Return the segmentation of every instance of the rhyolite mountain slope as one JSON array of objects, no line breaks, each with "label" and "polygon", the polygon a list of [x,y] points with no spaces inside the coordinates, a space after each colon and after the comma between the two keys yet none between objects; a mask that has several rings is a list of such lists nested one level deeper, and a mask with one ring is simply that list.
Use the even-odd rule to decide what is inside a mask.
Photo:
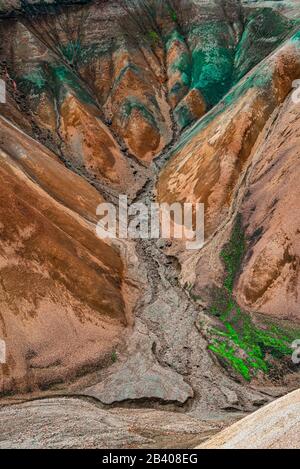
[{"label": "rhyolite mountain slope", "polygon": [[[297,1],[170,0],[20,1],[0,1],[0,71],[7,88],[7,102],[0,105],[0,335],[7,343],[7,363],[0,368],[3,402],[9,399],[76,395],[92,397],[100,404],[169,405],[173,411],[180,407],[196,416],[206,417],[230,410],[250,411],[298,384],[298,368],[291,362],[292,340],[300,338],[299,288],[299,129],[300,106],[292,98],[294,80],[300,79],[300,7]],[[130,202],[205,202],[206,244],[200,251],[187,251],[182,243],[151,240],[103,241],[96,237],[97,205],[102,201],[117,203],[118,194],[127,194]]]}]

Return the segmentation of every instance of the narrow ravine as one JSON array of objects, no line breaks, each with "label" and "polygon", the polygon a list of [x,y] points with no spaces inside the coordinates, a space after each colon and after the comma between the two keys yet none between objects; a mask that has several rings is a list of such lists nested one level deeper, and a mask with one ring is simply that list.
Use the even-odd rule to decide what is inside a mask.
[{"label": "narrow ravine", "polygon": [[[291,99],[291,89],[300,72],[299,18],[290,9],[236,0],[182,2],[98,0],[73,5],[25,4],[1,17],[1,38],[8,50],[1,50],[0,72],[7,80],[9,102],[0,117],[2,201],[1,212],[0,277],[2,339],[5,335],[12,351],[4,374],[0,415],[4,434],[0,445],[13,444],[18,433],[20,446],[29,442],[47,447],[54,442],[65,447],[195,447],[220,430],[294,387],[297,377],[290,358],[290,335],[286,336],[284,324],[289,318],[297,335],[297,286],[299,268],[298,231],[286,208],[297,209],[298,194],[296,190],[298,134],[296,124],[299,114]],[[205,201],[208,232],[203,249],[190,253],[179,243],[166,239],[134,239],[98,240],[96,230],[99,203],[104,201],[118,206],[119,196],[127,194],[129,207],[139,202],[149,208],[152,202]],[[271,322],[267,327],[260,315]]]}]

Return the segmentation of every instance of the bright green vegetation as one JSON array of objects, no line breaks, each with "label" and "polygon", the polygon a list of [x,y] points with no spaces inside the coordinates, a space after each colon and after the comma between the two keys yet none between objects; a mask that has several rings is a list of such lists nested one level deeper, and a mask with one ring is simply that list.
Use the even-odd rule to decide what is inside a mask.
[{"label": "bright green vegetation", "polygon": [[235,278],[240,268],[245,252],[246,247],[246,243],[242,225],[241,215],[239,214],[237,217],[232,233],[231,238],[228,243],[221,252],[221,256],[224,262],[225,266],[226,275],[225,279],[224,284],[225,289],[231,294],[233,290],[234,282]]},{"label": "bright green vegetation", "polygon": [[290,344],[299,336],[299,333],[280,329],[273,325],[268,325],[265,330],[255,325],[250,317],[241,311],[233,301],[228,307],[227,314],[228,320],[225,319],[225,313],[220,318],[224,326],[222,329],[211,329],[212,338],[209,349],[225,361],[226,365],[231,367],[240,374],[247,380],[251,380],[258,370],[268,373],[273,365],[270,363],[270,357],[280,360],[285,356],[290,356],[292,352]]},{"label": "bright green vegetation", "polygon": [[117,353],[116,351],[113,351],[111,355],[111,357],[112,363],[116,363],[118,358]]},{"label": "bright green vegetation", "polygon": [[148,37],[153,46],[155,46],[158,42],[159,44],[160,39],[159,35],[156,31],[152,30],[148,32]]},{"label": "bright green vegetation", "polygon": [[171,18],[174,22],[177,22],[178,18],[177,14],[175,10],[169,6],[167,6],[169,14]]},{"label": "bright green vegetation", "polygon": [[239,214],[236,219],[234,227],[232,231],[231,238],[220,253],[225,267],[225,276],[223,282],[223,287],[220,289],[216,289],[213,293],[214,300],[210,310],[212,314],[219,317],[224,320],[227,320],[231,312],[236,307],[235,302],[232,296],[234,284],[236,277],[239,272],[246,248],[246,241],[244,235],[242,224],[241,215]]},{"label": "bright green vegetation", "polygon": [[225,266],[225,275],[222,288],[216,289],[213,293],[214,300],[211,309],[211,314],[217,316],[223,327],[211,329],[211,333],[209,349],[217,355],[225,364],[233,369],[245,379],[249,381],[259,370],[265,373],[269,372],[273,366],[272,359],[279,360],[291,354],[291,344],[299,335],[300,331],[289,331],[278,327],[271,323],[258,326],[251,317],[240,309],[233,296],[234,283],[239,272],[246,250],[247,242],[244,235],[241,216],[238,215],[229,241],[222,251],[221,256]]}]

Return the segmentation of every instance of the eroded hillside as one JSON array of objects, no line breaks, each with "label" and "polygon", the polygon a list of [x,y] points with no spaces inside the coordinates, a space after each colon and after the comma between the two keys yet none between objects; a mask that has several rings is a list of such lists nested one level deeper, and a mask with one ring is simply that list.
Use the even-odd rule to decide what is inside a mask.
[{"label": "eroded hillside", "polygon": [[[100,405],[121,404],[180,407],[197,417],[231,410],[250,411],[298,384],[298,370],[291,360],[293,340],[300,338],[299,293],[299,138],[298,123],[300,107],[292,98],[294,80],[300,79],[300,8],[296,2],[145,0],[100,0],[76,2],[2,1],[0,7],[0,71],[7,88],[6,104],[0,104],[0,319],[0,335],[7,343],[7,363],[1,367],[3,399],[77,395],[94,398]],[[126,194],[131,202],[201,202],[205,204],[205,245],[200,251],[187,251],[183,243],[158,240],[101,240],[96,236],[97,206],[102,201],[117,203],[119,194]]]}]

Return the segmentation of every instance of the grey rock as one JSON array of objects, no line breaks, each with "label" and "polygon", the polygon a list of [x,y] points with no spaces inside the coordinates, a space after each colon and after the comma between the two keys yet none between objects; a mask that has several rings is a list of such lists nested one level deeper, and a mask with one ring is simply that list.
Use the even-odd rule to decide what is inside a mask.
[{"label": "grey rock", "polygon": [[169,368],[161,366],[156,359],[152,351],[154,342],[147,336],[137,332],[134,338],[131,337],[131,347],[135,349],[135,353],[129,356],[126,361],[113,369],[109,376],[100,383],[85,390],[85,395],[95,397],[105,404],[109,404],[131,400],[138,400],[142,399],[159,400],[169,402],[176,402],[182,404],[194,395],[192,388],[184,381],[183,377]]}]

